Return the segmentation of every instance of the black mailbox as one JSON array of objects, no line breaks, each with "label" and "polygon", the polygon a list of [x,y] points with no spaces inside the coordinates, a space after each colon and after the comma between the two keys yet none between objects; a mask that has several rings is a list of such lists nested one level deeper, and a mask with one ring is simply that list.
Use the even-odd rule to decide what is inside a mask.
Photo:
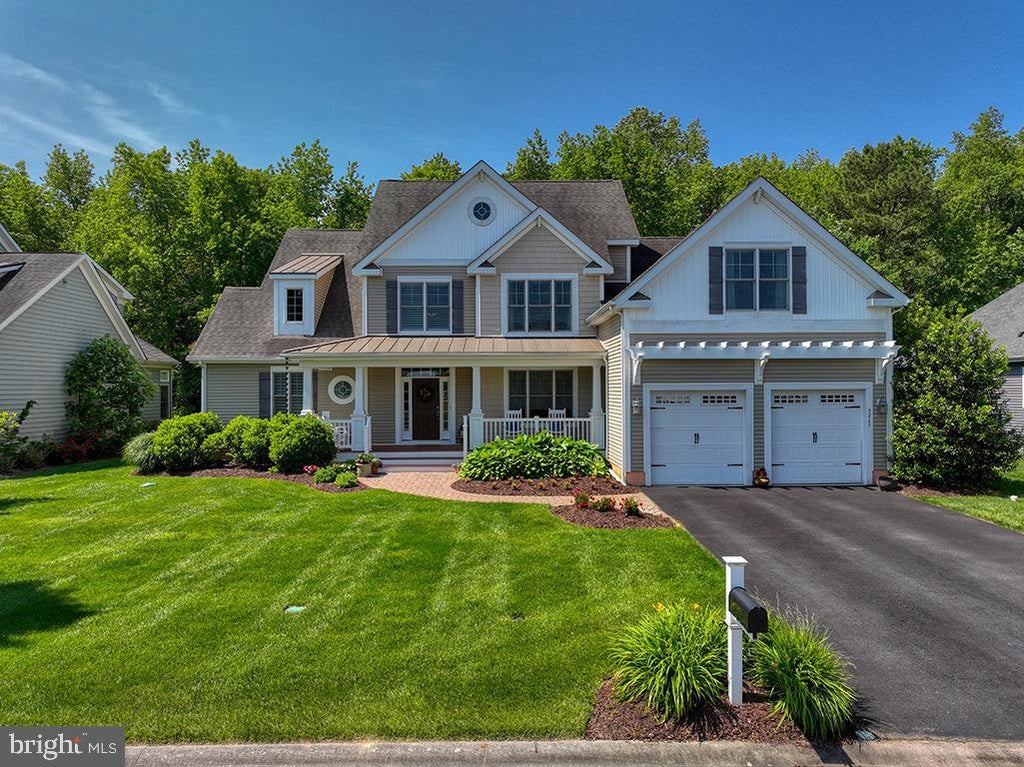
[{"label": "black mailbox", "polygon": [[766,632],[768,628],[768,618],[766,610],[742,587],[736,587],[729,592],[729,611],[740,623],[749,634],[754,636]]}]

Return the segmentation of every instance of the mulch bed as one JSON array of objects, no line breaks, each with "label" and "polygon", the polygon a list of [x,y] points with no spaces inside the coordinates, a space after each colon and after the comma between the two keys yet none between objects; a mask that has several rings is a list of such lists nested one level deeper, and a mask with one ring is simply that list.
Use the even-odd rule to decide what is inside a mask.
[{"label": "mulch bed", "polygon": [[585,735],[586,739],[595,740],[684,741],[741,740],[772,744],[808,744],[807,739],[794,724],[771,714],[771,705],[761,693],[745,685],[743,706],[733,707],[724,697],[719,704],[701,708],[683,721],[661,723],[644,704],[637,702],[620,702],[615,698],[610,680],[604,683],[597,693],[594,709],[588,722]]},{"label": "mulch bed", "polygon": [[903,485],[899,491],[901,494],[910,496],[943,497],[979,496],[988,495],[997,496],[1001,493],[991,488],[969,488],[965,487],[957,488],[940,488],[918,485]]},{"label": "mulch bed", "polygon": [[[314,484],[312,476],[303,473],[293,474],[274,473],[242,468],[211,468],[180,474],[171,475],[166,472],[160,473],[164,476],[213,477],[235,477],[287,481],[307,486],[323,492],[334,493],[346,493],[367,489],[365,485],[361,484],[348,488],[338,486],[332,483]],[[160,476],[158,474],[145,476]]]},{"label": "mulch bed", "polygon": [[557,496],[571,495],[576,489],[592,495],[621,495],[639,492],[642,488],[623,485],[611,477],[570,477],[572,478],[496,480],[494,481],[457,479],[451,486],[455,489],[463,492],[489,495],[530,496]]},{"label": "mulch bed", "polygon": [[662,528],[671,528],[676,526],[672,519],[660,513],[656,514],[644,512],[638,517],[625,516],[620,510],[605,512],[600,512],[590,508],[579,509],[573,505],[551,506],[552,513],[570,523],[585,527],[609,529]]}]

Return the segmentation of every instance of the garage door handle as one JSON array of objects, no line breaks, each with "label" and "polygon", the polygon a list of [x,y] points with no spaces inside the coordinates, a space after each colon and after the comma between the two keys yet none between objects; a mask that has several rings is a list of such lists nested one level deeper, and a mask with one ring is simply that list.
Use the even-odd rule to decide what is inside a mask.
[{"label": "garage door handle", "polygon": [[773,463],[772,466],[775,467],[779,466],[783,466],[786,464],[782,463]]},{"label": "garage door handle", "polygon": [[812,443],[817,445],[818,441],[818,436],[817,432],[812,432]]},{"label": "garage door handle", "polygon": [[727,467],[741,467],[745,464],[741,463],[731,463],[727,464]]},{"label": "garage door handle", "polygon": [[667,465],[663,464],[652,463],[651,466],[653,468],[662,467],[662,468],[666,466]]},{"label": "garage door handle", "polygon": [[699,444],[700,442],[700,437],[699,433],[694,433],[694,444]]},{"label": "garage door handle", "polygon": [[863,465],[859,462],[846,462],[846,464],[844,465],[851,466],[858,466]]}]

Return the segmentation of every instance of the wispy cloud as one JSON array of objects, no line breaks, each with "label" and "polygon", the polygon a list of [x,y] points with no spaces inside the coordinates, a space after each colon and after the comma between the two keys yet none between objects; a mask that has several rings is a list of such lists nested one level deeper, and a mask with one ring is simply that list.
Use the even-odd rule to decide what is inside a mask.
[{"label": "wispy cloud", "polygon": [[105,143],[97,139],[62,128],[51,121],[43,121],[15,108],[6,106],[0,105],[0,116],[38,133],[48,136],[52,139],[76,147],[80,147],[90,152],[105,154],[109,152],[111,147],[110,143]]},{"label": "wispy cloud", "polygon": [[119,106],[111,96],[88,84],[82,84],[79,88],[85,99],[86,107],[103,129],[117,137],[139,145],[144,149],[153,149],[165,144],[143,126],[134,121],[130,112]]},{"label": "wispy cloud", "polygon": [[151,82],[147,84],[150,93],[160,104],[167,112],[173,115],[193,115],[198,114],[198,110],[191,106],[163,87],[156,83]]},{"label": "wispy cloud", "polygon": [[31,80],[58,90],[67,90],[69,86],[65,80],[54,74],[29,63],[4,53],[0,53],[0,73],[11,77]]}]

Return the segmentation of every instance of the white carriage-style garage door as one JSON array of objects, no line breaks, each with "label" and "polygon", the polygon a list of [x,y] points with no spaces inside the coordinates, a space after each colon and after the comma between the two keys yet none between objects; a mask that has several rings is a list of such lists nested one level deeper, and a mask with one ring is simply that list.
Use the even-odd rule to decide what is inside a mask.
[{"label": "white carriage-style garage door", "polygon": [[745,391],[698,391],[654,390],[649,393],[647,426],[651,484],[743,485],[746,481],[745,457],[748,451],[746,409],[749,405]]},{"label": "white carriage-style garage door", "polygon": [[768,471],[772,484],[859,484],[863,482],[865,415],[864,390],[794,390],[776,389],[771,394],[770,436],[771,452],[771,465]]}]

